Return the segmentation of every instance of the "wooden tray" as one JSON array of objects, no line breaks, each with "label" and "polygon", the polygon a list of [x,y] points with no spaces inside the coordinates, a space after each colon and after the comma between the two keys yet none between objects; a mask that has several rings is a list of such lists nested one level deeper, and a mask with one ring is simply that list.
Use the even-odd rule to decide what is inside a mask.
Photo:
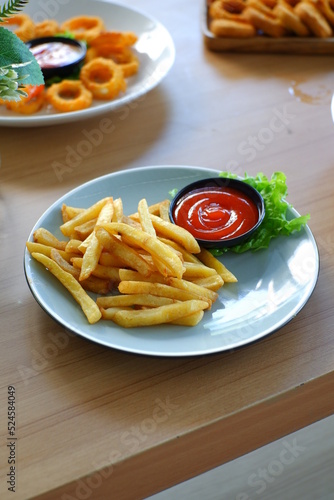
[{"label": "wooden tray", "polygon": [[215,36],[209,29],[209,18],[207,4],[206,0],[204,0],[205,4],[202,19],[202,28],[205,44],[209,50],[220,52],[251,53],[259,53],[268,54],[272,53],[289,54],[294,54],[317,55],[317,54],[328,55],[334,54],[334,37],[328,38],[304,37],[291,36],[291,37],[274,38],[264,35],[244,39],[238,38],[228,38]]}]

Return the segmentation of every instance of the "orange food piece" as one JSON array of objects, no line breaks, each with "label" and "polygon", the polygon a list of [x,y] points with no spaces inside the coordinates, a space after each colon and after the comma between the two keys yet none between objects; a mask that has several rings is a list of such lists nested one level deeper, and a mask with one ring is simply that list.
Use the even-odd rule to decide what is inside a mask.
[{"label": "orange food piece", "polygon": [[94,47],[107,45],[117,47],[131,46],[135,44],[138,38],[133,32],[119,32],[113,31],[111,32],[102,32],[95,38],[91,41],[90,46]]},{"label": "orange food piece", "polygon": [[92,93],[96,99],[106,100],[115,98],[120,92],[126,90],[126,84],[121,67],[111,60],[100,57],[95,59],[94,59],[83,66],[80,73],[80,78],[83,83]]},{"label": "orange food piece", "polygon": [[56,35],[60,30],[60,26],[59,28],[58,22],[52,19],[47,19],[35,25],[35,33],[34,38],[43,37],[53,36]]},{"label": "orange food piece", "polygon": [[26,115],[30,115],[35,113],[39,111],[44,105],[45,99],[44,85],[38,86],[27,86],[22,89],[29,95],[27,97],[23,97],[18,101],[7,101],[6,104],[7,109],[9,109],[15,112]]},{"label": "orange food piece", "polygon": [[114,46],[104,45],[96,47],[90,47],[87,51],[86,58],[86,62],[89,62],[96,58],[101,57],[112,60],[122,68],[124,77],[128,77],[133,75],[133,74],[137,73],[139,67],[139,63],[138,59],[128,47],[118,48],[116,51]]},{"label": "orange food piece", "polygon": [[75,111],[87,108],[91,105],[93,97],[91,92],[83,85],[81,81],[75,80],[64,80],[59,83],[53,84],[47,89],[46,96],[47,100],[57,111],[64,112],[68,112]]},{"label": "orange food piece", "polygon": [[80,40],[84,40],[90,43],[104,30],[104,22],[100,17],[96,16],[89,16],[81,15],[69,19],[64,22],[61,26],[61,31],[68,31],[72,33],[76,38]]},{"label": "orange food piece", "polygon": [[26,42],[31,39],[35,37],[35,25],[31,18],[26,14],[17,14],[3,20],[2,26],[6,26],[7,25],[14,26],[14,32],[22,41]]}]

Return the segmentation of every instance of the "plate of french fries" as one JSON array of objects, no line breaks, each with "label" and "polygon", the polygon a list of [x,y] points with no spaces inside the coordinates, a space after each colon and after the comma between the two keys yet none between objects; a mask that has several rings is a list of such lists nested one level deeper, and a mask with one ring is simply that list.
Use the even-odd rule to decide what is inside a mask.
[{"label": "plate of french fries", "polygon": [[[237,255],[230,251],[216,258],[206,248],[201,248],[191,234],[169,221],[170,192],[197,180],[217,176],[216,170],[187,166],[175,166],[144,167],[110,174],[93,180],[74,189],[55,202],[39,219],[29,235],[25,250],[24,265],[27,282],[34,297],[44,311],[65,328],[96,343],[123,351],[154,356],[195,356],[235,349],[256,341],[280,328],[294,317],[307,302],[316,284],[319,267],[318,251],[312,234],[307,226],[298,233],[287,238],[277,238],[267,250]],[[299,215],[293,209],[289,209],[289,217]]]},{"label": "plate of french fries", "polygon": [[[98,52],[99,58],[117,60],[120,64],[127,53],[131,52],[132,56],[138,63],[138,69],[129,77],[125,72],[125,64],[121,65],[125,79],[123,90],[114,98],[93,97],[91,105],[87,108],[63,112],[57,111],[48,101],[47,96],[50,82],[46,82],[46,87],[43,92],[45,96],[42,106],[34,106],[41,95],[35,96],[28,91],[27,106],[20,108],[20,113],[17,107],[8,107],[6,101],[0,103],[0,126],[25,127],[52,125],[87,119],[120,109],[136,100],[141,99],[164,79],[173,65],[175,57],[174,43],[167,29],[157,20],[142,11],[117,3],[101,0],[82,0],[75,2],[55,2],[52,8],[36,0],[31,0],[17,16],[23,24],[8,26],[25,42],[34,38],[63,35],[76,38],[87,45],[87,54],[84,64],[89,63],[88,53],[92,58],[92,51]],[[68,27],[68,23],[75,22],[78,18],[101,24],[101,29],[94,38],[84,38],[84,31],[80,27],[75,31]],[[79,75],[69,75],[69,79],[79,80]],[[49,30],[56,25],[55,34]],[[127,39],[131,40],[130,45],[126,44]],[[29,29],[26,33],[26,23]],[[92,84],[100,82],[96,80]]]},{"label": "plate of french fries", "polygon": [[208,48],[217,51],[265,53],[312,54],[334,54],[334,0],[205,0],[205,8],[203,24],[204,39]]}]

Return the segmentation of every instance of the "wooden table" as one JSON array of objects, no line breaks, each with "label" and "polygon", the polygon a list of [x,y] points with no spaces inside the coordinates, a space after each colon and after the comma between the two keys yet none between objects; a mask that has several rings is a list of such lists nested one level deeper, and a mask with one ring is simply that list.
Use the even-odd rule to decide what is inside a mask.
[{"label": "wooden table", "polygon": [[[1,498],[12,498],[5,480],[10,470],[7,425],[8,386],[14,386],[16,393],[16,499],[64,499],[83,498],[128,500],[143,498],[253,450],[333,413],[334,366],[333,307],[334,273],[333,244],[334,127],[331,107],[334,79],[332,58],[327,56],[244,55],[212,53],[204,47],[201,32],[201,2],[186,0],[181,5],[173,0],[165,4],[139,0],[135,5],[160,20],[172,34],[176,48],[176,61],[168,76],[120,121],[119,114],[108,115],[115,123],[114,131],[92,150],[91,154],[59,180],[51,166],[54,161],[63,162],[67,146],[75,147],[83,138],[83,130],[98,128],[101,118],[58,126],[21,129],[1,128],[0,208],[1,262],[0,298],[1,310]],[[25,281],[22,262],[25,242],[33,225],[50,204],[71,189],[100,175],[141,166],[166,164],[192,165],[253,174],[262,171],[269,176],[277,169],[287,174],[290,201],[300,213],[311,213],[310,227],[317,241],[321,258],[321,271],[315,291],[302,311],[281,330],[257,343],[236,351],[201,357],[169,359],[140,356],[105,348],[67,332],[47,315],[34,300]]]}]

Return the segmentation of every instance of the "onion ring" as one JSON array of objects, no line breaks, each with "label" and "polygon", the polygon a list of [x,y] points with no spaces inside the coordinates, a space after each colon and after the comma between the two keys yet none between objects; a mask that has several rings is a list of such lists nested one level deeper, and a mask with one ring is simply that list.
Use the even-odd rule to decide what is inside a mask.
[{"label": "onion ring", "polygon": [[126,46],[131,46],[135,44],[138,38],[133,32],[119,32],[113,31],[111,32],[102,32],[95,38],[91,41],[90,45],[93,47],[104,45],[108,45],[120,48]]},{"label": "onion ring", "polygon": [[96,99],[105,100],[112,99],[118,95],[122,91],[126,91],[126,84],[121,67],[111,60],[100,57],[95,59],[94,59],[83,66],[80,73],[80,78],[83,83],[92,93]]},{"label": "onion ring", "polygon": [[14,30],[14,34],[24,42],[32,39],[35,35],[35,25],[31,18],[26,14],[17,14],[7,18],[3,21],[3,25],[18,26]]},{"label": "onion ring", "polygon": [[99,17],[95,16],[87,16],[83,15],[67,19],[61,26],[61,31],[68,31],[72,33],[76,39],[83,40],[87,41],[89,43],[97,37],[104,29],[104,24],[103,20]]},{"label": "onion ring", "polygon": [[262,0],[247,0],[247,7],[251,7],[272,18],[275,18],[275,15],[271,7],[267,6]]},{"label": "onion ring", "polygon": [[68,112],[75,111],[87,108],[92,104],[92,93],[85,87],[81,81],[77,80],[64,80],[59,83],[53,84],[47,89],[46,96],[47,101],[58,111],[63,112]]},{"label": "onion ring", "polygon": [[126,78],[135,74],[138,72],[139,64],[138,59],[128,47],[125,47],[116,51],[111,47],[107,45],[102,47],[102,45],[98,47],[90,47],[87,51],[85,62],[89,62],[96,58],[101,57],[112,60],[122,68],[123,72],[123,76]]},{"label": "onion ring", "polygon": [[53,36],[59,32],[60,28],[56,20],[51,19],[47,19],[35,25],[35,31],[34,38]]},{"label": "onion ring", "polygon": [[236,0],[215,0],[209,7],[209,14],[212,19],[227,19],[225,18],[232,19],[231,15],[239,15],[244,9],[245,5],[243,2]]}]

